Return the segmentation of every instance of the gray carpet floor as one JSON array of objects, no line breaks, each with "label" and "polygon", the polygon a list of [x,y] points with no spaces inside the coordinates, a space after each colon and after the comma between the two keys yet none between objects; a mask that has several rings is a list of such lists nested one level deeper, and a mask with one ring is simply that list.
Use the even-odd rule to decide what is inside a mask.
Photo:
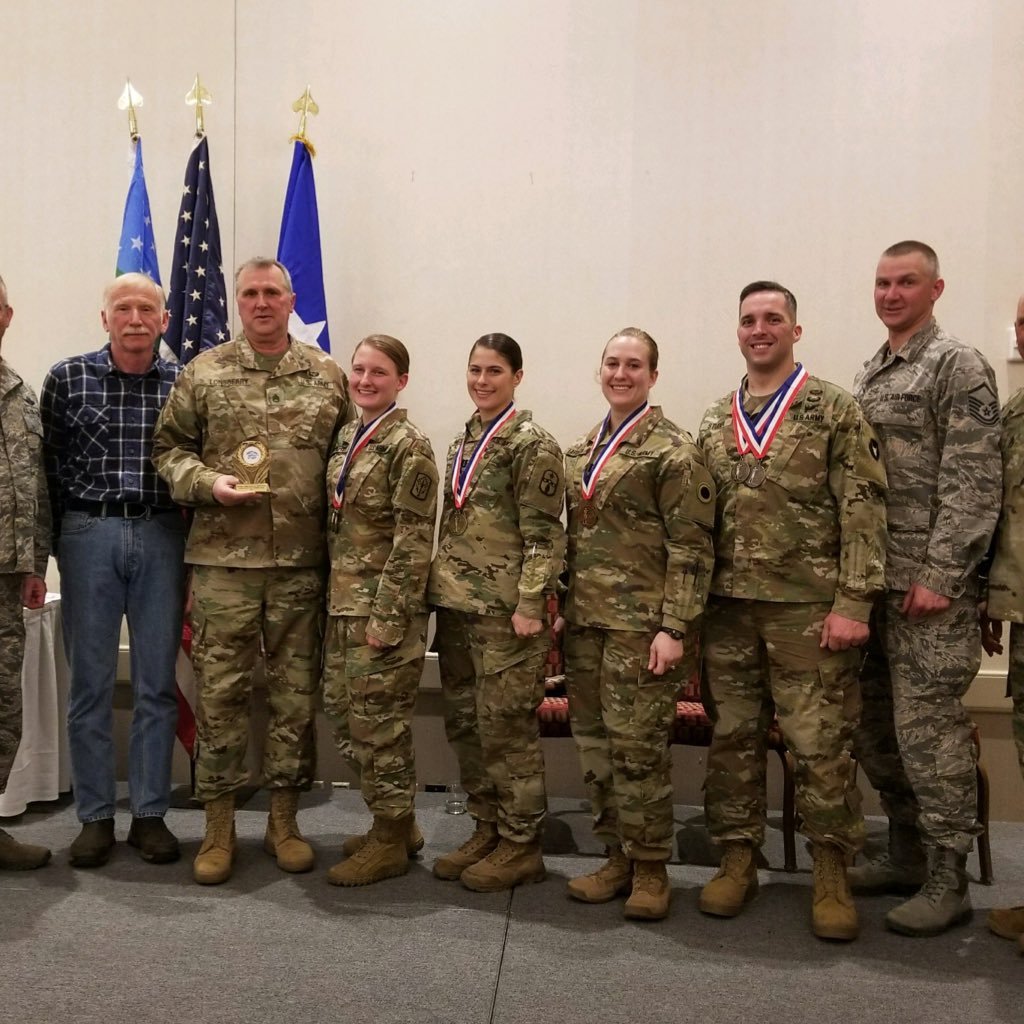
[{"label": "gray carpet floor", "polygon": [[[972,885],[975,920],[935,939],[908,939],[886,932],[881,919],[895,898],[860,899],[862,937],[850,945],[825,944],[809,934],[810,861],[801,849],[799,872],[762,871],[760,895],[737,920],[704,918],[696,909],[698,890],[713,873],[716,856],[705,838],[699,809],[677,806],[679,853],[669,868],[675,894],[672,915],[662,923],[624,921],[620,901],[597,907],[574,903],[564,893],[565,880],[593,869],[598,855],[585,808],[575,801],[554,800],[544,845],[549,879],[507,894],[476,894],[430,875],[433,859],[468,836],[470,819],[443,813],[443,797],[421,793],[417,809],[427,846],[407,876],[361,889],[337,889],[326,884],[324,870],[335,861],[340,840],[369,824],[358,793],[318,789],[304,797],[299,821],[318,851],[318,869],[306,875],[284,876],[261,850],[267,797],[258,793],[236,814],[241,850],[234,877],[224,886],[201,888],[190,882],[190,863],[202,836],[202,811],[173,808],[167,820],[183,843],[183,859],[175,865],[148,865],[122,841],[104,869],[72,870],[66,852],[78,826],[70,805],[36,807],[6,828],[18,837],[51,845],[55,859],[39,872],[0,874],[0,1019],[15,1024],[70,1022],[211,1022],[329,1022],[477,1024],[699,1022],[930,1022],[1024,1022],[1024,961],[1013,944],[988,934],[983,915],[993,905],[1024,902],[1024,825],[993,825],[995,886]],[[782,866],[781,835],[773,821],[765,851],[772,866]],[[118,837],[124,840],[128,811],[118,815]]]}]

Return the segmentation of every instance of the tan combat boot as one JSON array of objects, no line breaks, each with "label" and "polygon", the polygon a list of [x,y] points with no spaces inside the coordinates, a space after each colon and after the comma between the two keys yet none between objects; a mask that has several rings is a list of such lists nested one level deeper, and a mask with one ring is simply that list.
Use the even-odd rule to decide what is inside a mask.
[{"label": "tan combat boot", "polygon": [[618,844],[606,848],[608,858],[602,866],[592,873],[570,880],[567,886],[568,893],[573,898],[583,902],[595,904],[609,902],[617,896],[632,891],[632,863]]},{"label": "tan combat boot", "polygon": [[[407,853],[410,858],[416,855],[423,847],[425,842],[424,837],[414,817],[407,832]],[[343,856],[348,857],[353,856],[369,838],[369,832],[367,834],[352,836],[344,841],[341,848]]]},{"label": "tan combat boot", "polygon": [[490,854],[498,845],[499,839],[495,822],[477,820],[473,835],[457,849],[435,861],[433,868],[434,875],[439,879],[454,881],[459,879],[465,869]]},{"label": "tan combat boot", "polygon": [[632,891],[624,906],[624,916],[631,919],[646,920],[660,920],[668,915],[671,893],[665,862],[661,861],[636,860],[632,862],[633,874]]},{"label": "tan combat boot", "polygon": [[926,881],[928,874],[926,854],[916,827],[890,821],[888,848],[884,853],[860,865],[848,869],[847,876],[851,889],[854,893],[866,895],[894,894],[910,894],[916,892]]},{"label": "tan combat boot", "polygon": [[51,858],[51,850],[41,846],[21,843],[4,830],[0,828],[0,870],[32,870],[44,866]]},{"label": "tan combat boot", "polygon": [[375,817],[373,825],[362,843],[353,855],[333,866],[328,872],[329,884],[344,886],[357,886],[370,884],[405,874],[409,867],[408,847],[413,819],[411,814],[397,820]]},{"label": "tan combat boot", "polygon": [[704,886],[699,899],[699,909],[706,914],[722,917],[736,917],[741,911],[745,903],[754,898],[758,891],[758,883],[753,844],[745,840],[730,840],[725,843],[718,873]]},{"label": "tan combat boot", "polygon": [[990,931],[1001,937],[1015,941],[1024,936],[1024,906],[1003,908],[995,908],[990,911],[987,918],[987,926]]},{"label": "tan combat boot", "polygon": [[920,937],[938,935],[954,925],[968,920],[972,914],[966,870],[966,855],[949,848],[934,848],[929,851],[929,877],[916,895],[888,912],[884,922],[890,930],[909,936]]},{"label": "tan combat boot", "polygon": [[296,788],[271,789],[271,802],[264,842],[264,851],[275,858],[279,869],[292,873],[302,873],[312,869],[315,862],[314,851],[301,835],[296,820],[300,791]]},{"label": "tan combat boot", "polygon": [[234,794],[227,794],[205,803],[206,829],[205,838],[193,864],[193,877],[198,884],[221,884],[230,878],[236,853],[236,837],[234,823]]},{"label": "tan combat boot", "polygon": [[494,850],[485,857],[466,867],[460,875],[460,880],[466,888],[479,892],[495,892],[504,891],[524,883],[544,881],[546,873],[539,841],[520,843],[501,838]]},{"label": "tan combat boot", "polygon": [[852,941],[859,935],[859,925],[858,916],[847,880],[845,856],[840,848],[830,843],[813,845],[813,878],[812,931],[819,938],[841,941]]}]

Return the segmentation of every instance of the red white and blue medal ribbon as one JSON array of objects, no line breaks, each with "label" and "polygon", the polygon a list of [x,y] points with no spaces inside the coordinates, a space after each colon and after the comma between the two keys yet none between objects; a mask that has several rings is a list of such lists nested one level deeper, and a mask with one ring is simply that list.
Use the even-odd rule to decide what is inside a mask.
[{"label": "red white and blue medal ribbon", "polygon": [[755,415],[748,414],[743,406],[742,397],[743,385],[734,392],[732,408],[732,420],[738,452],[742,455],[752,453],[759,461],[766,455],[789,409],[810,376],[803,365],[798,363],[793,372],[771,397],[766,405]]},{"label": "red white and blue medal ribbon", "polygon": [[468,496],[476,470],[486,449],[496,433],[517,414],[513,403],[511,401],[484,431],[472,455],[464,466],[463,455],[467,439],[465,435],[460,443],[453,460],[451,486],[455,509],[461,510]]},{"label": "red white and blue medal ribbon", "polygon": [[360,424],[356,430],[342,464],[332,500],[332,507],[338,511],[343,505],[345,484],[349,470],[356,456],[366,447],[384,418],[397,407],[393,401],[388,408],[368,424]]},{"label": "red white and blue medal ribbon", "polygon": [[612,434],[598,454],[598,450],[606,433],[610,427],[610,412],[606,416],[592,446],[581,480],[581,492],[584,500],[589,501],[592,497],[600,474],[617,449],[629,434],[652,409],[647,401],[629,414],[626,418]]}]

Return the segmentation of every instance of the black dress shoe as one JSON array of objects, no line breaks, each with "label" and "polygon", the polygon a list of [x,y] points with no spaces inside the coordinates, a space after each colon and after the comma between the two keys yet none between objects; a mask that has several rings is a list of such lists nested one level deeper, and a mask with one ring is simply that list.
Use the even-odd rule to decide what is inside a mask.
[{"label": "black dress shoe", "polygon": [[157,863],[168,863],[178,860],[180,853],[178,840],[169,830],[162,817],[149,816],[151,817],[133,817],[127,839],[128,844],[139,850],[141,857],[148,862]]},{"label": "black dress shoe", "polygon": [[70,849],[70,864],[76,867],[98,867],[106,864],[115,843],[113,817],[84,823],[80,833],[72,843]]}]

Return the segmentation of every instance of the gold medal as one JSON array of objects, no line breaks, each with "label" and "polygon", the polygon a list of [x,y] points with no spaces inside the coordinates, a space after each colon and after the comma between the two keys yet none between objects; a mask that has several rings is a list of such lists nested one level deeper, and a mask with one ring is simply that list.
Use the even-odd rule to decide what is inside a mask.
[{"label": "gold medal", "polygon": [[468,514],[462,509],[454,509],[449,518],[448,524],[450,533],[456,536],[460,536],[465,533],[468,527]]},{"label": "gold medal", "polygon": [[579,518],[582,525],[588,528],[595,526],[598,520],[598,512],[595,504],[591,501],[583,501],[579,507]]}]

